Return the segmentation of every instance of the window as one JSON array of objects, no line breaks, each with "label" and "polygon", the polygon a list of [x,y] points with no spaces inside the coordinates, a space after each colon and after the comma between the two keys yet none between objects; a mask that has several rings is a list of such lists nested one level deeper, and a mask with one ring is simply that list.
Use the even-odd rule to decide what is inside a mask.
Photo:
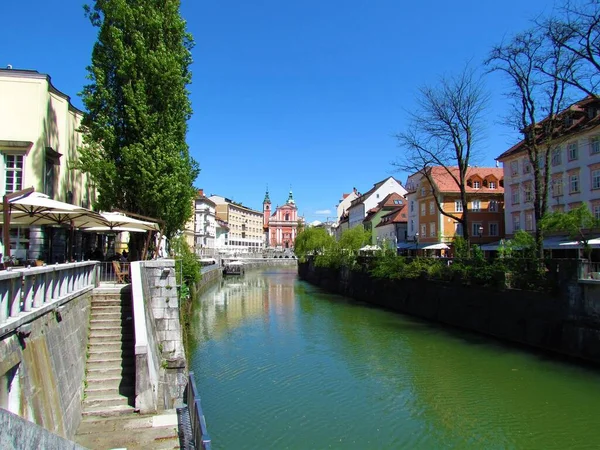
[{"label": "window", "polygon": [[489,226],[489,235],[492,236],[498,236],[498,224],[496,223],[490,223]]},{"label": "window", "polygon": [[474,181],[473,184],[473,188],[478,189],[482,186],[481,185],[479,181]]},{"label": "window", "polygon": [[594,204],[593,209],[594,218],[597,220],[600,220],[600,204]]},{"label": "window", "polygon": [[532,167],[530,161],[526,160],[524,160],[523,163],[523,174],[527,174],[531,173],[532,169]]},{"label": "window", "polygon": [[479,212],[480,210],[480,201],[478,200],[473,200],[472,203],[472,211],[475,212]]},{"label": "window", "polygon": [[481,223],[475,222],[476,223],[472,223],[472,235],[475,237],[481,237],[483,234],[483,227]]},{"label": "window", "polygon": [[513,218],[513,232],[519,231],[521,229],[520,224],[520,216],[518,215],[514,215]]},{"label": "window", "polygon": [[420,215],[423,216],[426,214],[426,207],[425,203],[421,203],[420,208]]},{"label": "window", "polygon": [[404,203],[400,200],[397,199],[392,202],[396,205],[401,205]]},{"label": "window", "polygon": [[429,214],[431,215],[435,213],[435,206],[434,202],[430,202],[429,205]]},{"label": "window", "polygon": [[513,205],[516,204],[520,203],[519,192],[519,186],[517,185],[513,185],[515,186],[511,186],[511,193],[512,203]]},{"label": "window", "polygon": [[414,211],[414,202],[415,201],[411,200],[410,205],[410,212],[413,213]]},{"label": "window", "polygon": [[593,190],[598,189],[600,189],[600,170],[593,170],[592,173],[592,188]]},{"label": "window", "polygon": [[525,230],[528,231],[532,231],[533,229],[533,213],[529,212],[525,214]]},{"label": "window", "polygon": [[563,185],[562,178],[556,178],[552,180],[552,195],[555,197],[562,196],[563,194]]},{"label": "window", "polygon": [[489,211],[492,212],[497,212],[498,210],[498,201],[496,200],[490,200],[489,205]]},{"label": "window", "polygon": [[591,138],[590,139],[590,154],[595,154],[600,153],[600,138],[599,136],[595,136]]},{"label": "window", "polygon": [[513,177],[518,175],[518,161],[514,160],[516,161],[512,161],[510,165],[511,169],[511,174]]},{"label": "window", "polygon": [[551,162],[553,166],[556,166],[561,164],[562,162],[561,154],[561,150],[560,148],[556,148],[552,150]]},{"label": "window", "polygon": [[568,144],[568,160],[570,161],[577,160],[578,158],[578,146],[577,142],[573,142]]},{"label": "window", "polygon": [[414,231],[414,221],[415,220],[411,219],[410,224],[410,229],[411,235]]},{"label": "window", "polygon": [[458,235],[462,236],[463,234],[463,224],[459,222],[455,222],[455,235]]},{"label": "window", "polygon": [[6,194],[21,190],[22,190],[23,176],[23,155],[5,155],[5,175],[6,179],[5,186],[5,192]]},{"label": "window", "polygon": [[532,196],[532,192],[531,185],[529,184],[525,184],[523,190],[524,188],[524,201],[526,202],[530,202],[533,200]]},{"label": "window", "polygon": [[575,193],[579,192],[579,178],[578,174],[574,174],[570,176],[570,193]]},{"label": "window", "polygon": [[496,189],[496,182],[492,181],[490,181],[489,184],[489,189]]},{"label": "window", "polygon": [[455,201],[455,212],[462,212],[463,210],[463,206],[462,201],[458,200],[460,201]]},{"label": "window", "polygon": [[426,225],[427,224],[421,224],[421,235],[422,237],[426,237],[427,236]]},{"label": "window", "polygon": [[421,196],[424,197],[425,195],[425,189],[423,186],[421,189]]},{"label": "window", "polygon": [[435,237],[436,235],[436,229],[435,222],[431,222],[430,225],[430,237]]}]

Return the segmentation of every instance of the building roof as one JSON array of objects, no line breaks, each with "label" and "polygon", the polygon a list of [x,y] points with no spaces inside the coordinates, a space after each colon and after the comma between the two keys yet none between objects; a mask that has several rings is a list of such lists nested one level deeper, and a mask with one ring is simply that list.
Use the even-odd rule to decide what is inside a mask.
[{"label": "building roof", "polygon": [[395,208],[390,212],[381,217],[381,221],[376,227],[384,226],[393,223],[393,224],[400,223],[407,223],[406,208],[406,204]]},{"label": "building roof", "polygon": [[[434,166],[429,169],[432,178],[436,186],[437,190],[441,193],[460,193],[459,187],[448,171],[450,171],[458,179],[458,167],[448,167],[447,171],[443,166]],[[504,177],[502,168],[488,167],[469,167],[466,174],[467,181],[476,177],[482,180],[488,180],[492,178],[497,181],[503,180]],[[505,188],[498,183],[495,189],[491,189],[482,184],[480,188],[475,188],[471,186],[466,186],[466,193],[490,193],[503,194]]]},{"label": "building roof", "polygon": [[[588,130],[596,127],[600,125],[600,99],[589,96],[574,103],[558,114],[558,118],[555,122],[551,138],[554,140],[568,138],[568,137]],[[527,146],[524,138],[495,159],[502,161],[512,156],[517,155],[526,151]],[[547,139],[550,132],[545,130],[545,125],[549,123],[551,117],[549,116],[536,124],[536,136],[538,143],[542,144]]]},{"label": "building roof", "polygon": [[373,186],[370,190],[363,194],[360,194],[356,199],[352,200],[351,205],[352,206],[363,203],[364,201],[378,189],[388,180],[391,178],[393,179],[400,184],[402,184],[402,183],[394,178],[395,177],[390,176],[373,185]]},{"label": "building roof", "polygon": [[23,69],[14,69],[11,67],[9,68],[0,68],[0,76],[11,77],[20,77],[29,78],[44,79],[47,81],[50,91],[62,97],[67,101],[69,109],[75,112],[80,114],[84,114],[84,112],[78,108],[74,106],[71,102],[71,97],[56,88],[52,83],[50,75],[39,72],[35,70]]}]

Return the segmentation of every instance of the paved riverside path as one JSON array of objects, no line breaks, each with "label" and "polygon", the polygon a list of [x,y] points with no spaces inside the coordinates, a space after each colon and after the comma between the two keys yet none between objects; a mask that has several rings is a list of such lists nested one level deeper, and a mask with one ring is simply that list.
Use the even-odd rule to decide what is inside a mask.
[{"label": "paved riverside path", "polygon": [[131,450],[155,450],[180,449],[180,441],[178,433],[178,418],[175,410],[168,410],[158,415],[133,415],[106,417],[97,416],[89,416],[85,417],[79,428],[74,440],[77,444],[92,450],[126,449]]}]

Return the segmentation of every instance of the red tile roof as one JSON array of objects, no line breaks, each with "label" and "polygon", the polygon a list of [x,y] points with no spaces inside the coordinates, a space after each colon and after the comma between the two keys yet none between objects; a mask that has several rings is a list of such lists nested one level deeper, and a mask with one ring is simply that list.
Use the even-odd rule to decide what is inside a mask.
[{"label": "red tile roof", "polygon": [[[504,189],[498,182],[504,178],[502,168],[488,167],[471,167],[467,169],[466,177],[467,181],[474,178],[479,178],[480,182],[491,179],[497,182],[496,189],[491,189],[488,187],[484,187],[482,182],[480,189],[466,186],[466,193],[503,193]],[[458,179],[459,172],[458,167],[448,167],[447,169],[441,166],[435,166],[429,169],[433,180],[439,192],[444,193],[460,193],[459,187],[448,171],[448,170]]]},{"label": "red tile roof", "polygon": [[381,217],[381,221],[376,227],[387,225],[391,223],[407,223],[406,208],[406,204],[396,208],[389,213]]},{"label": "red tile roof", "polygon": [[[579,101],[574,103],[564,110],[559,113],[552,135],[552,139],[562,138],[589,130],[600,125],[600,99],[589,96]],[[502,161],[511,156],[519,154],[526,151],[527,147],[524,139],[523,139],[495,159]],[[536,136],[538,143],[542,144],[547,139],[547,134],[544,129],[544,125],[549,122],[550,116],[536,124],[537,131]],[[594,114],[587,114],[590,108],[594,110]],[[571,121],[566,121],[570,116]]]}]

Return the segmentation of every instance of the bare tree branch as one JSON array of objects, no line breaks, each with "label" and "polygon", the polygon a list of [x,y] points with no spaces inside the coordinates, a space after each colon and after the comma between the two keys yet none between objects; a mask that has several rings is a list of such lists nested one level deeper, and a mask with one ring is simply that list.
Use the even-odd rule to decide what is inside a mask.
[{"label": "bare tree branch", "polygon": [[[441,214],[462,224],[463,238],[469,240],[467,199],[466,190],[466,176],[470,161],[482,137],[483,131],[483,115],[490,96],[483,86],[481,78],[467,65],[460,74],[450,77],[441,77],[437,86],[424,86],[419,89],[416,109],[409,113],[409,123],[406,130],[396,135],[399,146],[405,151],[392,165],[400,171],[411,173],[421,173],[432,187],[436,205]],[[463,208],[463,215],[457,215],[444,211],[439,198],[435,181],[431,175],[431,169],[436,166],[442,167],[457,186]]]}]

